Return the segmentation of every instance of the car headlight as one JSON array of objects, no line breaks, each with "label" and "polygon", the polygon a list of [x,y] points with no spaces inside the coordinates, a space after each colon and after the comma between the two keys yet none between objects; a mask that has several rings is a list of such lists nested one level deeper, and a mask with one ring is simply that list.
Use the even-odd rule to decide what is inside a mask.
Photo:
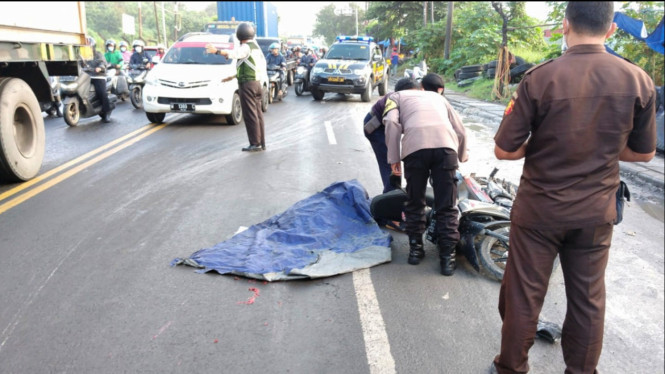
[{"label": "car headlight", "polygon": [[324,72],[325,68],[321,67],[314,67],[312,71],[314,75],[315,74],[316,74]]}]

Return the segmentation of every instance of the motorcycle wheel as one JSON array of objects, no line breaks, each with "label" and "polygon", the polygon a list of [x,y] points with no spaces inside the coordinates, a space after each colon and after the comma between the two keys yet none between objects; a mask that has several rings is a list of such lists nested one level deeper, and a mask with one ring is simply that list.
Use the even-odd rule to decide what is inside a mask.
[{"label": "motorcycle wheel", "polygon": [[277,95],[275,85],[273,84],[270,85],[269,99],[269,103],[272,104],[275,100]]},{"label": "motorcycle wheel", "polygon": [[73,127],[77,126],[80,119],[80,113],[77,102],[67,103],[64,108],[63,115],[65,121],[68,125]]},{"label": "motorcycle wheel", "polygon": [[[478,249],[480,261],[484,269],[489,275],[498,280],[501,281],[504,274],[509,252],[509,246],[504,245],[500,239],[490,236],[486,236],[482,241]],[[509,237],[510,230],[510,226],[506,225],[492,231],[500,235]]]},{"label": "motorcycle wheel", "polygon": [[130,100],[133,106],[137,109],[142,109],[142,90],[140,86],[135,86],[130,93]]},{"label": "motorcycle wheel", "polygon": [[297,82],[295,86],[295,92],[297,96],[301,96],[303,94],[304,90],[304,86],[303,82]]}]

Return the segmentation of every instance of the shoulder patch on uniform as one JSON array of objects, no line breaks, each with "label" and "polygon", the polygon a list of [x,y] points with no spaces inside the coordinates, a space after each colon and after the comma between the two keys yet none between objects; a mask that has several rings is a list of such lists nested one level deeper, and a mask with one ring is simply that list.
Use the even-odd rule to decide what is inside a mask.
[{"label": "shoulder patch on uniform", "polygon": [[543,62],[531,68],[525,72],[525,75],[529,74],[533,71],[553,61],[554,61],[554,59],[550,59],[548,60]]},{"label": "shoulder patch on uniform", "polygon": [[397,109],[398,107],[397,103],[390,98],[389,97],[386,101],[386,104],[384,109],[383,116],[385,116],[390,110]]}]

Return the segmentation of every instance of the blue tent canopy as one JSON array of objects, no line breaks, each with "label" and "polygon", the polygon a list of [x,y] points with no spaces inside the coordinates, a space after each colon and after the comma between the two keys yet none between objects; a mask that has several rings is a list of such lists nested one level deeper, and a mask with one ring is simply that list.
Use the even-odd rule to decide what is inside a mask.
[{"label": "blue tent canopy", "polygon": [[372,217],[367,193],[356,179],[345,182],[337,182],[318,193],[297,203],[282,213],[274,216],[212,247],[199,250],[186,259],[176,258],[171,262],[171,266],[183,264],[199,268],[198,272],[216,271],[221,274],[233,274],[271,281],[330,276],[369,267],[391,261],[391,236],[380,229]]}]

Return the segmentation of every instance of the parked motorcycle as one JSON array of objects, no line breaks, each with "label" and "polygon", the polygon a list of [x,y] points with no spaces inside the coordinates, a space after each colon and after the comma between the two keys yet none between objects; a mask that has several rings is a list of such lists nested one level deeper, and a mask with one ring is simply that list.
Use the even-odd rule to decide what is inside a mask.
[{"label": "parked motorcycle", "polygon": [[301,96],[305,92],[310,91],[309,74],[310,70],[306,64],[300,63],[296,70],[295,80],[294,82],[295,88],[295,92],[297,96]]},{"label": "parked motorcycle", "polygon": [[269,90],[269,103],[272,103],[277,100],[281,101],[286,96],[288,92],[287,90],[288,86],[286,81],[281,83],[281,87],[282,95],[279,94],[280,88],[280,75],[283,70],[280,66],[274,65],[268,65],[267,68],[267,73],[270,87]]},{"label": "parked motorcycle", "polygon": [[145,79],[149,70],[149,60],[146,58],[144,58],[144,65],[132,66],[128,71],[128,77],[127,81],[129,85],[129,94],[130,100],[133,106],[137,109],[143,109],[142,96],[143,88],[145,85]]},{"label": "parked motorcycle", "polygon": [[[97,98],[96,93],[91,81],[91,77],[88,73],[83,73],[78,76],[72,76],[60,77],[60,83],[61,95],[63,106],[63,115],[66,123],[70,126],[77,126],[80,118],[88,118],[97,115],[102,116],[102,102]],[[115,108],[117,100],[117,96],[111,93],[112,86],[107,79],[106,91],[109,99],[111,110]],[[110,117],[111,113],[106,114]]]}]

